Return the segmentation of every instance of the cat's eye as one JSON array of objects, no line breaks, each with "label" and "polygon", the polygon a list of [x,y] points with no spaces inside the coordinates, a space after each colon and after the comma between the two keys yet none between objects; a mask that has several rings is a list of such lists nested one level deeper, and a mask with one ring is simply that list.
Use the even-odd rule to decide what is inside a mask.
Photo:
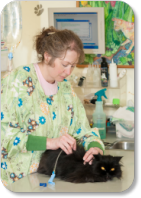
[{"label": "cat's eye", "polygon": [[111,171],[114,171],[115,169],[116,168],[111,168]]},{"label": "cat's eye", "polygon": [[105,168],[104,167],[100,167],[102,168],[100,169],[105,171]]}]

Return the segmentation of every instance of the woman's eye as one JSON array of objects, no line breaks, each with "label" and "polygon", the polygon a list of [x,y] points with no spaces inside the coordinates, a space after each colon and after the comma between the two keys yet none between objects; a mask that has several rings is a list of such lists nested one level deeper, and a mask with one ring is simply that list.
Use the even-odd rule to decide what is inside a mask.
[{"label": "woman's eye", "polygon": [[[68,67],[68,65],[61,64],[64,66],[62,67]],[[75,66],[73,65],[71,65],[71,68],[75,68]]]}]

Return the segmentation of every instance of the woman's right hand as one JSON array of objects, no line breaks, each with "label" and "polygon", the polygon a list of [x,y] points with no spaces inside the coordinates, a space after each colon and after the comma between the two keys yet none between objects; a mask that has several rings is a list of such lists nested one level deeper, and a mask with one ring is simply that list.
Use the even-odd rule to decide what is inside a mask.
[{"label": "woman's right hand", "polygon": [[72,150],[76,150],[76,141],[73,137],[68,134],[66,134],[58,138],[53,138],[51,139],[47,138],[46,149],[54,150],[58,150],[56,149],[60,148],[67,154],[71,154],[72,152]]}]

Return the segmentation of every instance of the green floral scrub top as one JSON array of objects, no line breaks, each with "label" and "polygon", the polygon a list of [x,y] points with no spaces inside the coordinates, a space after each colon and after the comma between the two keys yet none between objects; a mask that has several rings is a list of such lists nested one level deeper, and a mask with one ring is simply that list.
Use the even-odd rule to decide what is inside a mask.
[{"label": "green floral scrub top", "polygon": [[2,181],[5,186],[16,181],[29,174],[37,171],[41,155],[43,151],[31,151],[27,150],[26,144],[28,140],[28,135],[52,138],[56,138],[67,133],[80,140],[86,150],[92,147],[98,147],[104,150],[103,142],[100,140],[100,136],[97,128],[90,128],[83,105],[72,89],[71,84],[66,79],[62,82],[58,82],[58,91],[56,95],[46,96],[38,80],[35,69],[33,64],[26,66],[20,66],[2,78],[1,86],[1,177]]}]

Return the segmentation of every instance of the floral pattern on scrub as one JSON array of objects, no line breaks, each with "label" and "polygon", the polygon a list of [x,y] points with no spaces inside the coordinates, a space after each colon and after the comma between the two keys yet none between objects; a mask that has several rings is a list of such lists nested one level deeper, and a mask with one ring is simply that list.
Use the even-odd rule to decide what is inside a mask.
[{"label": "floral pattern on scrub", "polygon": [[98,130],[90,127],[86,115],[85,110],[81,102],[74,92],[72,87],[70,83],[66,79],[62,82],[58,82],[58,90],[57,94],[50,96],[46,96],[38,80],[35,69],[33,64],[26,66],[21,66],[12,71],[11,74],[7,75],[3,78],[1,83],[2,87],[1,98],[1,145],[2,149],[1,154],[1,177],[2,181],[5,186],[16,181],[29,174],[37,171],[41,155],[45,151],[27,151],[26,146],[29,134],[35,136],[42,136],[50,138],[56,138],[65,134],[68,133],[78,139],[82,142],[86,150],[87,150],[89,143],[95,141],[100,144],[104,151],[104,146],[100,138]]}]

